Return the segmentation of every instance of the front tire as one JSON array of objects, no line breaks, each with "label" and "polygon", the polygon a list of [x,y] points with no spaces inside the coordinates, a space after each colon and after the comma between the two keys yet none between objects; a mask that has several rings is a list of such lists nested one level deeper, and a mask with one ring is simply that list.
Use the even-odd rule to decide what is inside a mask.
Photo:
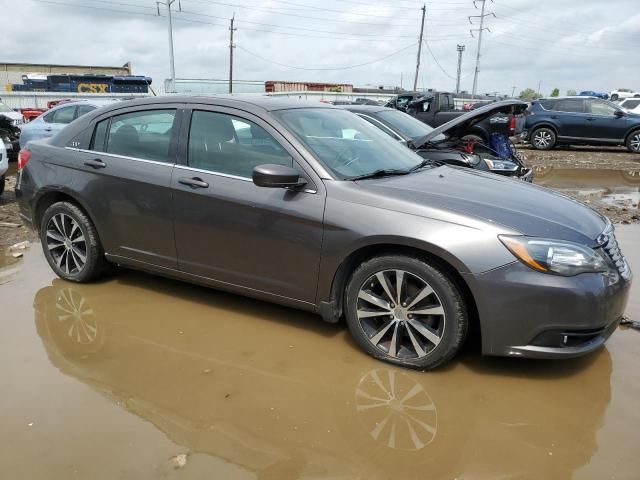
[{"label": "front tire", "polygon": [[619,99],[619,95],[617,94],[613,94],[610,99],[612,100],[610,101],[617,101]]},{"label": "front tire", "polygon": [[627,149],[632,153],[640,154],[640,130],[635,130],[637,131],[632,132],[627,139],[626,144]]},{"label": "front tire", "polygon": [[463,344],[468,328],[468,317],[465,303],[455,284],[439,269],[417,258],[398,255],[375,257],[363,263],[354,272],[347,285],[345,305],[347,324],[356,343],[371,356],[396,365],[425,370],[436,368],[453,358]]},{"label": "front tire", "polygon": [[94,225],[84,211],[74,204],[69,202],[57,202],[49,207],[45,211],[40,224],[40,236],[43,249],[46,258],[51,267],[58,276],[66,280],[82,283],[96,280],[106,271],[107,263],[99,237]]},{"label": "front tire", "polygon": [[551,150],[556,144],[557,138],[555,132],[549,128],[543,127],[534,130],[531,134],[530,139],[530,143],[533,148],[537,150]]}]

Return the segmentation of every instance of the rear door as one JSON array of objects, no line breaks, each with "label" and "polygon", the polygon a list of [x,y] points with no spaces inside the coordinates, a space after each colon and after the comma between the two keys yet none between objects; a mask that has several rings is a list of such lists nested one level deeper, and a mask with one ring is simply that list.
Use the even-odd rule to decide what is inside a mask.
[{"label": "rear door", "polygon": [[108,254],[141,263],[176,269],[177,265],[171,213],[171,176],[176,156],[176,137],[182,115],[181,104],[158,104],[119,110],[117,115],[110,113],[96,119],[88,149],[78,151],[77,170],[74,181],[83,186],[81,192],[97,224],[105,249]]},{"label": "rear door", "polygon": [[587,101],[588,113],[586,117],[585,132],[585,136],[589,138],[612,142],[623,141],[629,125],[627,115],[618,117],[615,112],[620,110],[604,100],[588,99]]},{"label": "rear door", "polygon": [[[315,301],[323,227],[325,192],[321,181],[285,139],[264,120],[243,111],[224,107],[194,106],[189,125],[185,125],[181,138],[187,144],[180,150],[183,157],[174,172],[172,183],[174,198],[175,236],[180,269],[186,273],[310,303]],[[304,191],[257,187],[252,181],[253,168],[262,164],[278,164],[296,167],[310,182]]]},{"label": "rear door", "polygon": [[581,138],[587,136],[585,130],[585,125],[587,114],[585,104],[585,99],[581,98],[567,98],[556,100],[553,109],[554,111],[550,113],[550,117],[558,127],[558,135],[562,137]]}]

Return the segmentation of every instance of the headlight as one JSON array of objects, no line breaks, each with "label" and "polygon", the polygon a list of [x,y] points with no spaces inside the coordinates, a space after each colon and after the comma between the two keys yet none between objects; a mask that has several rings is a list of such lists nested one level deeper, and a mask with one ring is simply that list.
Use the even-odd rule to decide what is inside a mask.
[{"label": "headlight", "polygon": [[492,171],[515,171],[518,169],[518,165],[511,161],[499,160],[484,159],[484,160],[488,167]]},{"label": "headlight", "polygon": [[571,242],[549,239],[520,236],[499,235],[499,239],[513,255],[526,265],[535,270],[547,273],[553,273],[565,276],[572,276],[584,273],[605,272],[609,270],[606,258],[600,250],[596,250]]}]

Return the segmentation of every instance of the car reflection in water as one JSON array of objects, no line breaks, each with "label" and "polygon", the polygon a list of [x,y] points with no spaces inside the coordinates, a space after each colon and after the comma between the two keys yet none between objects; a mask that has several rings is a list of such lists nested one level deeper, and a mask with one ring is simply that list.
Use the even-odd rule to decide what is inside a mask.
[{"label": "car reflection in water", "polygon": [[322,323],[305,313],[235,296],[126,271],[115,280],[99,284],[77,285],[58,280],[38,292],[35,299],[35,323],[51,362],[65,374],[82,381],[124,409],[148,421],[191,453],[204,453],[224,459],[254,472],[258,478],[449,478],[570,478],[575,470],[588,462],[597,449],[596,434],[610,399],[611,358],[605,349],[591,356],[565,362],[531,362],[514,359],[488,359],[469,354],[446,369],[425,373],[385,367],[357,350],[341,326]]}]

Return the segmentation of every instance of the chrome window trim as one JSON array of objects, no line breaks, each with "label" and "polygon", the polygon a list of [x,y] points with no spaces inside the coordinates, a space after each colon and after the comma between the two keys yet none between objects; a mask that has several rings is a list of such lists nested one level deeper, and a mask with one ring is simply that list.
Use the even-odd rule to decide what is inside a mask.
[{"label": "chrome window trim", "polygon": [[[251,178],[233,175],[220,172],[212,171],[201,169],[196,168],[185,165],[176,165],[175,169],[185,170],[190,171],[227,178],[248,182],[253,183],[253,179]],[[309,189],[301,190],[301,192],[305,193],[316,194],[318,190]]]},{"label": "chrome window trim", "polygon": [[373,117],[364,113],[357,113],[355,114],[368,121],[378,128],[391,134],[391,136],[398,141],[405,141],[403,137],[397,133],[392,129],[380,121]]},{"label": "chrome window trim", "polygon": [[118,158],[159,165],[172,167],[176,165],[176,163],[171,161],[167,162],[158,161],[126,156],[122,155],[99,151],[83,149],[66,146],[63,148],[70,150],[82,153],[94,154],[100,156],[105,156],[114,158]]}]

